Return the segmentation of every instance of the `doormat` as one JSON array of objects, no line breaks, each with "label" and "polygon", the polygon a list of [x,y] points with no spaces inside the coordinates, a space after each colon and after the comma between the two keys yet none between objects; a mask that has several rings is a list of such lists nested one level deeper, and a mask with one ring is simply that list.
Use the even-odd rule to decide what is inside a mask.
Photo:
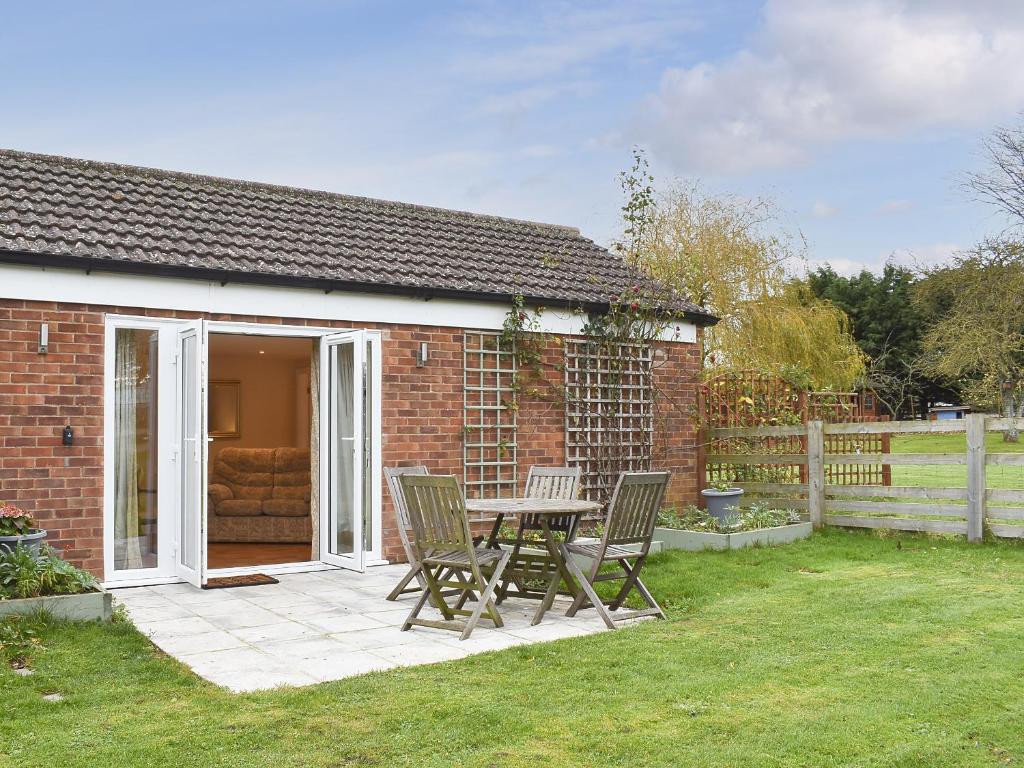
[{"label": "doormat", "polygon": [[213,578],[209,579],[203,587],[205,589],[214,589],[240,587],[255,586],[271,584],[278,584],[279,580],[264,574],[252,574]]}]

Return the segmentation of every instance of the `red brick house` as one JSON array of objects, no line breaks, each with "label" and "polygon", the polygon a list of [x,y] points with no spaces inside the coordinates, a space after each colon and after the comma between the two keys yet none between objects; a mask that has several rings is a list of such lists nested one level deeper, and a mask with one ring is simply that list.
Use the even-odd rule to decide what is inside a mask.
[{"label": "red brick house", "polygon": [[[589,359],[577,335],[588,313],[606,312],[609,293],[631,286],[635,278],[619,259],[570,228],[298,189],[0,150],[0,497],[29,509],[70,559],[117,585],[184,580],[199,584],[210,574],[332,565],[359,569],[402,556],[380,467],[414,462],[461,477],[469,495],[513,494],[531,464],[580,464],[592,495],[607,481],[607,458],[595,458],[592,437],[601,430],[599,414],[586,412],[590,377],[600,376],[600,361]],[[613,462],[617,468],[667,467],[673,470],[672,498],[688,502],[697,492],[693,418],[700,362],[698,334],[714,317],[682,301],[675,333],[635,365],[653,370],[654,385],[672,391],[671,399],[653,401],[643,387],[622,387],[627,426],[650,439],[622,443]],[[547,378],[574,399],[529,398],[514,383],[516,361],[500,334],[515,293],[545,312]]]}]

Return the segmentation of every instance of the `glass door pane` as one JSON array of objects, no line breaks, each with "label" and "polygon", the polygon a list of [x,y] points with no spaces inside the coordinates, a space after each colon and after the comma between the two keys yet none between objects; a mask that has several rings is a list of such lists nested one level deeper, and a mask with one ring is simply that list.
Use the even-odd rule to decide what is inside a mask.
[{"label": "glass door pane", "polygon": [[158,427],[159,329],[117,328],[114,333],[113,439],[114,506],[113,535],[113,569],[118,571],[158,567],[158,476],[159,442]]},{"label": "glass door pane", "polygon": [[205,360],[204,328],[200,320],[179,331],[178,344],[178,372],[179,436],[178,456],[179,486],[179,522],[177,534],[176,572],[192,584],[200,587],[205,581],[205,452],[206,448],[203,368]]},{"label": "glass door pane", "polygon": [[321,411],[326,415],[328,492],[326,498],[326,518],[321,545],[321,556],[326,562],[357,570],[363,570],[365,555],[364,526],[367,495],[364,486],[366,453],[364,436],[365,338],[363,332],[349,332],[325,337],[328,383],[326,390],[326,407]]}]

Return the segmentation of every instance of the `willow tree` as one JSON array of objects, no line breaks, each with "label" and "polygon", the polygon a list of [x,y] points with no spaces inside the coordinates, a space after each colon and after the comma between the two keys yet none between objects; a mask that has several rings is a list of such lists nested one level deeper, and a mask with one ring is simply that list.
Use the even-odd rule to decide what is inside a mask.
[{"label": "willow tree", "polygon": [[665,283],[721,318],[720,323],[706,330],[703,337],[705,362],[712,368],[751,368],[799,378],[814,388],[841,390],[851,389],[865,371],[865,359],[854,339],[845,313],[830,302],[816,298],[796,277],[805,264],[803,239],[787,233],[775,206],[768,200],[709,194],[696,185],[678,185],[654,197],[645,225],[633,229],[642,235],[634,250],[637,264]]},{"label": "willow tree", "polygon": [[[958,383],[969,402],[979,408],[1000,410],[1007,417],[1024,417],[1024,245],[1017,240],[987,241],[972,251],[959,254],[947,265],[929,271],[916,288],[915,300],[927,306],[940,308],[939,319],[928,328],[923,338],[924,364],[930,373]],[[1005,436],[1010,441],[1018,440],[1018,429],[1011,429]]]}]

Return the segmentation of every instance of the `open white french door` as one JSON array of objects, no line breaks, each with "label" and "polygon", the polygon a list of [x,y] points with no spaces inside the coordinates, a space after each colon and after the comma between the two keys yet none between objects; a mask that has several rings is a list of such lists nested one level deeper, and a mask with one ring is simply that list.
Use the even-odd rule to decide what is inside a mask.
[{"label": "open white french door", "polygon": [[324,369],[321,408],[321,458],[326,463],[323,474],[320,556],[325,563],[363,572],[365,567],[367,550],[367,523],[371,518],[369,513],[373,500],[369,480],[373,474],[371,428],[367,421],[369,384],[367,332],[349,331],[323,336],[321,346],[321,364]]},{"label": "open white french door", "polygon": [[178,331],[177,346],[178,443],[176,454],[179,487],[178,522],[176,529],[175,574],[199,588],[206,582],[206,459],[207,455],[206,404],[207,378],[206,369],[207,329],[203,320],[184,323]]}]

